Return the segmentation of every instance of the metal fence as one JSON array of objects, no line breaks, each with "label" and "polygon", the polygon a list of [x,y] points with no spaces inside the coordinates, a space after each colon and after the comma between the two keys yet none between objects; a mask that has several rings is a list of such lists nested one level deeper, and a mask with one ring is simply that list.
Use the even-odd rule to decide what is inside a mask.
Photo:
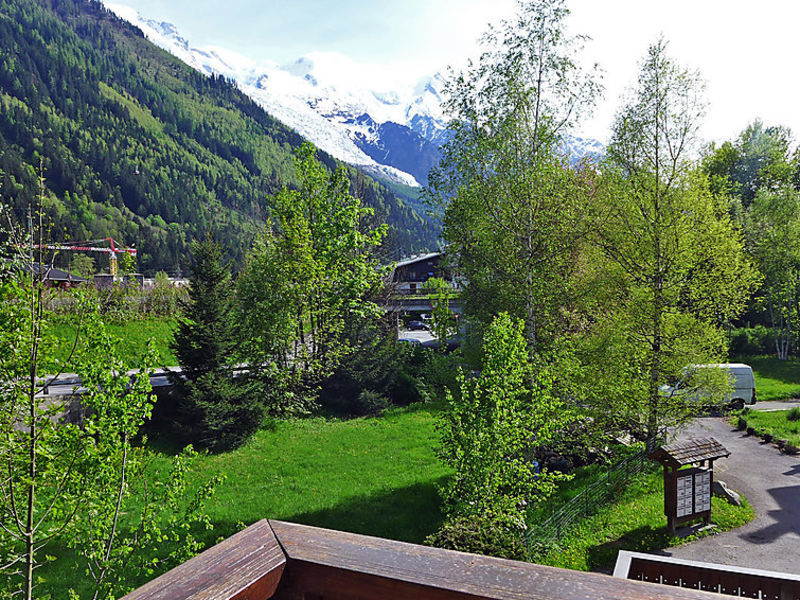
[{"label": "metal fence", "polygon": [[553,506],[551,515],[537,522],[527,533],[527,543],[530,548],[535,543],[543,543],[553,542],[559,539],[565,531],[578,521],[594,513],[605,503],[610,499],[620,494],[626,487],[631,477],[643,471],[648,462],[647,458],[648,452],[646,448],[639,452],[626,458],[618,463],[608,468],[599,478],[589,483],[574,497],[557,509]]}]

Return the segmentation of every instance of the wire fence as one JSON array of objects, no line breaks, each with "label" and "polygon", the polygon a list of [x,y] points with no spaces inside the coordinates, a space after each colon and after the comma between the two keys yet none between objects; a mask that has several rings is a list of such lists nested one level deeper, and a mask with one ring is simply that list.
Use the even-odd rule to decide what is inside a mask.
[{"label": "wire fence", "polygon": [[551,515],[535,524],[527,533],[526,540],[529,549],[535,544],[550,543],[557,541],[570,527],[578,521],[594,513],[611,499],[622,493],[632,477],[643,471],[648,463],[648,451],[646,448],[608,468],[600,477],[589,483],[574,497],[557,509],[554,505]]}]

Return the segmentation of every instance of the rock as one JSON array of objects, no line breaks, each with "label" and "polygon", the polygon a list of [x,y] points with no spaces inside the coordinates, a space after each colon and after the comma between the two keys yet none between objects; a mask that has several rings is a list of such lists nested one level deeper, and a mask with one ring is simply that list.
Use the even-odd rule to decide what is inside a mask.
[{"label": "rock", "polygon": [[723,480],[715,480],[713,484],[713,495],[723,498],[729,503],[736,506],[741,506],[742,504],[741,498],[739,494],[729,488]]}]

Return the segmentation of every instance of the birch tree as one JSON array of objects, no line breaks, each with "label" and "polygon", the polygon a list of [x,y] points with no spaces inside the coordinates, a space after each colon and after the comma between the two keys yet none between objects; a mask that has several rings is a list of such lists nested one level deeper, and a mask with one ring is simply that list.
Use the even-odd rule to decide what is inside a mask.
[{"label": "birch tree", "polygon": [[786,185],[775,190],[763,189],[756,193],[746,217],[747,240],[750,253],[764,278],[760,291],[761,301],[765,307],[775,335],[776,352],[779,360],[787,360],[793,339],[797,338],[797,330],[800,314],[800,193]]},{"label": "birch tree", "polygon": [[567,37],[564,24],[569,12],[563,0],[534,0],[517,3],[517,15],[486,34],[482,41],[484,51],[479,59],[449,81],[445,107],[451,119],[452,140],[444,146],[442,164],[430,175],[429,199],[444,208],[443,235],[456,267],[467,280],[463,295],[469,315],[487,325],[501,310],[523,319],[528,347],[533,354],[558,331],[560,312],[575,263],[576,247],[594,220],[585,199],[592,193],[591,172],[572,169],[561,148],[563,138],[580,117],[590,109],[601,88],[596,70],[584,71],[575,62],[584,37]]},{"label": "birch tree", "polygon": [[696,167],[698,131],[705,109],[700,76],[681,67],[668,57],[664,40],[649,47],[636,86],[622,106],[615,121],[605,174],[608,215],[599,242],[620,281],[609,334],[610,350],[622,348],[618,371],[629,374],[630,385],[617,406],[626,403],[633,418],[643,418],[642,429],[649,440],[667,427],[688,418],[692,407],[684,400],[664,397],[658,387],[679,377],[687,364],[718,361],[726,351],[719,325],[743,310],[758,278],[743,251],[743,236],[730,221],[727,200],[710,193],[707,178]]},{"label": "birch tree", "polygon": [[381,242],[387,231],[386,226],[370,227],[365,223],[374,212],[349,193],[349,180],[342,168],[330,174],[315,158],[315,147],[305,143],[298,153],[295,164],[299,182],[298,189],[284,189],[269,200],[272,213],[272,222],[256,246],[238,282],[238,320],[241,333],[244,358],[253,364],[275,366],[292,380],[292,386],[312,396],[321,379],[330,375],[350,348],[346,334],[349,327],[380,312],[369,296],[379,287],[381,276],[374,250]]}]

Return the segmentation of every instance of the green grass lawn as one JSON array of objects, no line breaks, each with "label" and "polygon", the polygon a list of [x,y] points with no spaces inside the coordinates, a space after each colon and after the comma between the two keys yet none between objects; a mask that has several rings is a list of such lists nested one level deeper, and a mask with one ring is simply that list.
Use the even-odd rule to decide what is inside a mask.
[{"label": "green grass lawn", "polygon": [[[764,431],[771,434],[777,439],[784,439],[794,446],[800,446],[800,411],[796,410],[786,410],[765,412],[751,410],[741,412],[748,425],[753,427],[758,431]],[[794,420],[790,419],[791,416]]]},{"label": "green grass lawn", "polygon": [[[661,472],[653,470],[636,476],[617,501],[600,509],[597,513],[581,521],[564,536],[557,544],[536,558],[537,563],[578,570],[597,570],[608,571],[613,569],[619,550],[650,552],[690,541],[698,537],[680,538],[669,535],[664,513],[663,476]],[[746,502],[742,507],[735,507],[718,498],[712,498],[712,522],[718,526],[713,532],[725,531],[745,524],[754,518],[754,512]]]},{"label": "green grass lawn", "polygon": [[800,361],[793,359],[782,361],[772,356],[745,356],[735,358],[735,362],[742,362],[751,366],[755,375],[756,388],[758,401],[781,400],[800,397]]},{"label": "green grass lawn", "polygon": [[[245,446],[226,454],[200,456],[192,476],[196,485],[219,473],[227,475],[208,508],[215,530],[204,535],[208,544],[262,518],[277,519],[417,543],[436,530],[443,520],[437,487],[450,472],[435,456],[437,407],[432,405],[416,405],[402,409],[393,409],[381,417],[345,421],[319,418],[275,422],[274,428],[259,431]],[[537,559],[542,563],[576,569],[610,568],[620,548],[649,551],[665,547],[678,542],[666,533],[661,474],[642,474],[617,502],[578,524],[558,548]],[[54,599],[63,597],[70,586],[81,590],[85,577],[69,554],[60,548],[50,548],[48,553],[67,558],[40,570]],[[735,509],[715,499],[713,503],[714,520],[722,530],[741,525],[753,517],[749,507]],[[559,493],[566,499],[578,491],[603,469],[594,466],[582,469]],[[157,459],[155,469],[167,470],[171,455],[164,451]]]},{"label": "green grass lawn", "polygon": [[[122,359],[132,368],[140,366],[142,357],[146,351],[149,340],[154,340],[158,357],[158,366],[173,366],[178,364],[176,359],[169,346],[174,331],[177,325],[176,320],[161,318],[138,318],[128,320],[112,321],[106,324],[109,334],[119,339],[118,350]],[[66,360],[73,345],[78,328],[72,319],[60,318],[53,323],[52,331],[57,340],[57,359]]]},{"label": "green grass lawn", "polygon": [[[202,456],[197,463],[193,477],[196,484],[222,472],[227,476],[208,507],[215,529],[205,538],[208,543],[235,533],[240,522],[248,525],[262,518],[277,519],[418,543],[440,526],[442,517],[437,486],[449,472],[435,456],[436,433],[434,429],[437,409],[428,404],[389,411],[384,417],[342,421],[319,418],[278,422],[273,430],[261,430],[243,447],[227,454]],[[68,586],[79,587],[83,575],[68,560],[42,569],[42,575],[49,581],[54,598],[65,597]],[[163,454],[155,467],[166,470],[169,465],[169,455]],[[56,549],[50,553],[62,556],[64,552]]]}]

